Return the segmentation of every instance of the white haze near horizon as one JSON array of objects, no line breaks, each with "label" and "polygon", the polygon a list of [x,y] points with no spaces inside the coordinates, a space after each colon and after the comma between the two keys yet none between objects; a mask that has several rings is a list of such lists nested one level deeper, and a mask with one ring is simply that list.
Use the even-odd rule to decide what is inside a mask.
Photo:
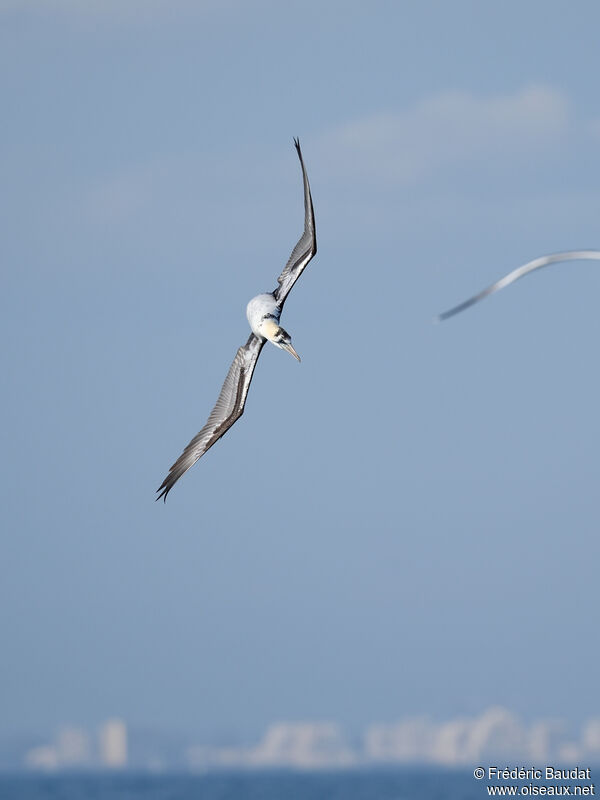
[{"label": "white haze near horizon", "polygon": [[597,765],[600,761],[600,718],[586,720],[579,730],[569,730],[565,722],[557,719],[538,719],[526,724],[516,715],[501,707],[490,707],[476,716],[437,721],[425,715],[384,723],[370,723],[360,734],[349,737],[341,725],[331,721],[272,722],[257,741],[242,744],[238,741],[196,743],[179,741],[177,745],[164,736],[145,737],[136,732],[130,737],[125,720],[114,719],[106,721],[94,732],[72,725],[61,725],[51,741],[30,748],[21,753],[10,766],[45,772],[84,769],[149,769],[153,772],[184,768],[202,772],[212,769],[340,769],[389,765],[433,765],[454,768],[478,764],[567,765]]},{"label": "white haze near horizon", "polygon": [[[558,716],[578,725],[597,714],[598,519],[598,267],[592,263],[552,267],[441,326],[431,318],[525,261],[556,250],[600,247],[600,114],[597,4],[522,3],[361,3],[84,4],[56,3],[0,3],[2,237],[3,515],[0,566],[0,732],[51,730],[66,719],[83,726],[113,715],[150,727],[258,735],[272,719],[336,719],[349,730],[408,716],[458,717],[500,704],[529,719]],[[284,320],[303,363],[268,347],[260,359],[243,420],[174,488],[165,507],[152,501],[165,472],[208,415],[236,349],[248,336],[243,308],[254,293],[271,289],[302,227],[301,181],[291,137],[300,136],[313,191],[320,250],[286,304]]]}]

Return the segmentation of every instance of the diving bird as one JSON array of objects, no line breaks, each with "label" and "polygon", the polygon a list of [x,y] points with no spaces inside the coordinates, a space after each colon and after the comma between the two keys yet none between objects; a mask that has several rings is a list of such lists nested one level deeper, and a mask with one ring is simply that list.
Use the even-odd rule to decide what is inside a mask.
[{"label": "diving bird", "polygon": [[555,263],[579,260],[600,260],[600,250],[580,250],[578,251],[569,251],[547,255],[535,259],[514,270],[496,282],[470,298],[438,316],[437,321],[445,320],[477,303],[497,291],[504,288],[519,279],[533,271]]},{"label": "diving bird", "polygon": [[190,442],[177,460],[171,467],[167,476],[157,491],[158,497],[166,500],[167,495],[182,475],[227,432],[243,413],[248,392],[259,356],[266,341],[288,352],[300,362],[300,358],[292,345],[290,334],[279,325],[280,316],[286,299],[294,284],[317,251],[314,214],[309,182],[298,138],[293,140],[300,162],[303,177],[305,217],[304,230],[278,280],[278,286],[273,292],[256,295],[247,305],[246,314],[252,332],[246,343],[239,348],[223,384],[220,394],[206,424]]}]

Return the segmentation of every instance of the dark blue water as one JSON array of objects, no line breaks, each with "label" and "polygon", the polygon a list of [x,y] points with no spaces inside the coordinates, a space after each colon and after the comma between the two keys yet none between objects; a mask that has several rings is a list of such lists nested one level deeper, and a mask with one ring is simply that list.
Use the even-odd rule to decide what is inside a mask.
[{"label": "dark blue water", "polygon": [[395,771],[352,771],[332,773],[297,773],[287,772],[212,774],[197,776],[74,775],[68,776],[0,776],[0,800],[463,800],[477,800],[487,796],[485,781],[476,782],[471,772],[417,769],[406,769]]}]

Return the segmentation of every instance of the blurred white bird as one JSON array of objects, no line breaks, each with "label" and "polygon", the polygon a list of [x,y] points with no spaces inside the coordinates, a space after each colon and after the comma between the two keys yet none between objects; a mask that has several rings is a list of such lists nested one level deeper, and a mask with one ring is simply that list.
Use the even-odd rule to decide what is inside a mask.
[{"label": "blurred white bird", "polygon": [[490,286],[470,298],[438,316],[436,321],[442,321],[464,310],[497,291],[505,287],[531,272],[554,263],[578,260],[600,260],[600,250],[581,250],[579,251],[569,251],[547,255],[537,258],[514,270]]}]

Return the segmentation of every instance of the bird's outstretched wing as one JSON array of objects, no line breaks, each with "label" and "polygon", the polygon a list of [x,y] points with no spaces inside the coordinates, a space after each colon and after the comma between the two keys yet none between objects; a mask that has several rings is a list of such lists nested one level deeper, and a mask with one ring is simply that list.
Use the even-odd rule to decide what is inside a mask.
[{"label": "bird's outstretched wing", "polygon": [[520,278],[533,271],[554,263],[576,260],[587,260],[591,259],[600,260],[600,250],[580,250],[551,254],[537,258],[514,270],[493,284],[472,297],[438,316],[437,320],[442,321],[464,310],[497,291],[507,286]]},{"label": "bird's outstretched wing", "polygon": [[308,178],[298,138],[293,140],[300,160],[303,175],[304,193],[305,219],[304,232],[295,247],[286,265],[278,278],[278,286],[273,293],[279,307],[281,309],[292,287],[304,269],[317,252],[314,212]]},{"label": "bird's outstretched wing", "polygon": [[241,346],[238,350],[222,387],[220,394],[206,424],[187,446],[182,454],[172,466],[167,476],[159,488],[157,500],[163,497],[165,502],[169,492],[180,477],[217,441],[221,438],[243,413],[246,399],[257,361],[266,339],[252,333],[245,345]]}]

